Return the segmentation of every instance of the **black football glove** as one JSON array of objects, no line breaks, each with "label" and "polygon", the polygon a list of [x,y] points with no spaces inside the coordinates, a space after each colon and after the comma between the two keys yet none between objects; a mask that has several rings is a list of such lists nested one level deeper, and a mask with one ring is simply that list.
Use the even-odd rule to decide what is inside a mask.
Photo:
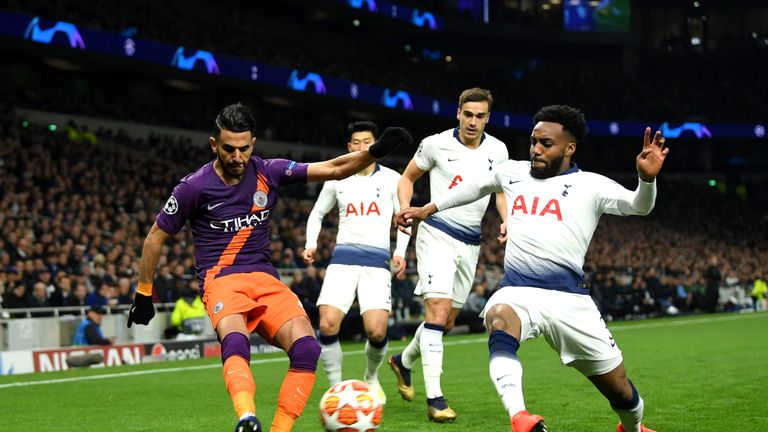
[{"label": "black football glove", "polygon": [[367,149],[374,158],[379,159],[387,155],[400,145],[410,145],[412,141],[412,137],[406,129],[399,127],[388,127],[384,131],[376,142]]},{"label": "black football glove", "polygon": [[129,311],[127,326],[129,329],[132,325],[132,323],[147,325],[154,316],[155,312],[152,296],[146,296],[136,292],[134,302]]}]

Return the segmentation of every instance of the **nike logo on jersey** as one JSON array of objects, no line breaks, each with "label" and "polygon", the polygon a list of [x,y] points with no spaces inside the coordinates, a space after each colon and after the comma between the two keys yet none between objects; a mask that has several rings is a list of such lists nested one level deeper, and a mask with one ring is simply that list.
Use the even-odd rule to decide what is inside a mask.
[{"label": "nike logo on jersey", "polygon": [[522,180],[510,180],[509,182],[509,186],[510,185],[520,182]]},{"label": "nike logo on jersey", "polygon": [[209,203],[207,206],[208,211],[209,210],[212,210],[224,204],[224,202],[219,202],[221,203],[213,204]]},{"label": "nike logo on jersey", "polygon": [[461,160],[458,158],[448,158],[448,162],[451,162]]}]

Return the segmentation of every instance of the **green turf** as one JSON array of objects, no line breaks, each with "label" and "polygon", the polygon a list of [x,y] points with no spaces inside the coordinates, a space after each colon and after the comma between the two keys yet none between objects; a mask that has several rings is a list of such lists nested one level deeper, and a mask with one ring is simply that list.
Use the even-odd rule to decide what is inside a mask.
[{"label": "green turf", "polygon": [[[622,323],[609,326],[623,351],[628,372],[646,402],[646,423],[658,431],[768,431],[768,417],[764,403],[768,390],[768,342],[765,331],[768,326],[768,313],[735,315],[719,315]],[[0,377],[0,431],[21,431],[231,431],[236,420],[223,384],[218,360],[205,360]],[[440,425],[427,423],[420,367],[414,370],[417,400],[409,404],[401,400],[394,390],[394,380],[387,366],[382,367],[381,380],[390,397],[380,431],[509,431],[508,419],[488,377],[486,338],[482,335],[446,337],[443,391],[460,417],[455,424]],[[557,357],[542,339],[524,343],[519,353],[524,367],[524,390],[528,409],[545,417],[552,431],[614,431],[618,420],[605,401],[581,374],[560,365]],[[257,412],[267,425],[275,409],[275,398],[287,365],[282,354],[254,356],[253,372],[257,383]],[[317,402],[328,385],[322,371],[304,415],[298,420],[294,431],[319,431]],[[361,376],[365,364],[361,344],[344,344],[346,355],[344,359],[345,379]],[[88,376],[102,378],[9,387],[9,383],[26,383]],[[114,377],[127,372],[141,372],[155,369],[164,372]],[[392,344],[390,351],[400,350],[403,344]]]}]

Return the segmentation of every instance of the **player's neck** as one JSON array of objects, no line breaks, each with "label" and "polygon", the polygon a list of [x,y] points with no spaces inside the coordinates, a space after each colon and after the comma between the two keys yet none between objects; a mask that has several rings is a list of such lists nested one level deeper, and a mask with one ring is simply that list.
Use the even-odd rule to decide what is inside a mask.
[{"label": "player's neck", "polygon": [[478,137],[474,139],[470,139],[463,136],[459,135],[460,141],[464,146],[470,149],[474,149],[478,148],[481,143],[481,136],[478,136]]},{"label": "player's neck", "polygon": [[373,163],[362,170],[356,173],[356,175],[361,176],[369,176],[374,172],[376,167],[376,163]]}]

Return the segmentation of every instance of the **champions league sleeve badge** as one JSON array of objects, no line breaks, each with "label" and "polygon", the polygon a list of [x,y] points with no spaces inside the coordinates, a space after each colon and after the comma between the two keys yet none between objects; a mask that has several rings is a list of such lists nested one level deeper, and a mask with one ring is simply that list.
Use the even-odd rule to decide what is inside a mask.
[{"label": "champions league sleeve badge", "polygon": [[285,174],[286,176],[290,176],[293,174],[293,170],[298,164],[298,163],[294,161],[290,161],[286,167],[285,170]]},{"label": "champions league sleeve badge", "polygon": [[175,197],[174,196],[170,196],[170,197],[167,201],[163,209],[163,211],[167,214],[172,215],[176,213],[177,213],[179,206],[177,201]]}]

